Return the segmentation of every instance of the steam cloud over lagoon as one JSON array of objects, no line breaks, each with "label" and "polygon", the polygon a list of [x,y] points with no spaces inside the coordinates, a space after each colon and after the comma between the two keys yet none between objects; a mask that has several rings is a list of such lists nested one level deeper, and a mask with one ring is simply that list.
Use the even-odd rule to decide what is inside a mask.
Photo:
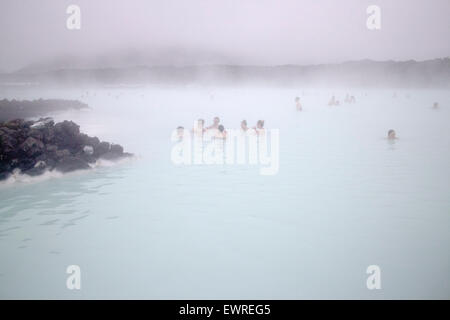
[{"label": "steam cloud over lagoon", "polygon": [[66,8],[73,2],[50,0],[32,1],[2,0],[0,14],[0,40],[3,45],[0,54],[0,70],[13,71],[29,66],[50,69],[69,67],[85,67],[90,68],[141,65],[174,65],[229,64],[246,65],[325,64],[366,59],[381,61],[427,60],[448,57],[450,53],[450,44],[448,39],[450,3],[446,0],[435,0],[429,5],[424,5],[422,0],[381,0],[376,3],[382,10],[381,29],[375,32],[366,28],[367,8],[373,2],[357,0],[338,1],[328,0],[313,1],[285,0],[210,1],[202,0],[183,1],[171,0],[160,1],[134,0],[129,1],[79,0],[74,2],[81,10],[82,22],[80,31],[69,31],[66,27]]}]

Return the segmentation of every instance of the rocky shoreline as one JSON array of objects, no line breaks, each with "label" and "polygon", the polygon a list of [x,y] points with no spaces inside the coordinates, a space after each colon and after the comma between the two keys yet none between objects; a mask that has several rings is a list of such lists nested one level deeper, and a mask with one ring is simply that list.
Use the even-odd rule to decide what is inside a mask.
[{"label": "rocky shoreline", "polygon": [[117,160],[133,155],[129,153],[125,153],[122,146],[99,140],[97,137],[92,137],[80,132],[79,126],[70,120],[56,123],[50,118],[42,118],[36,121],[32,120],[17,119],[5,122],[0,122],[0,180],[6,179],[12,174],[18,172],[32,176],[40,175],[46,171],[56,170],[64,173],[77,170],[89,169],[98,159]]}]

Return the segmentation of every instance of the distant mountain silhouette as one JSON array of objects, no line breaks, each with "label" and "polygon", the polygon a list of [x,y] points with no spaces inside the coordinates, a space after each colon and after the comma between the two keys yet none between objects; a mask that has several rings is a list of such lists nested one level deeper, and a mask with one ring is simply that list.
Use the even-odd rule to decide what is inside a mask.
[{"label": "distant mountain silhouette", "polygon": [[262,85],[303,86],[317,85],[330,86],[396,87],[427,87],[450,88],[450,58],[443,58],[424,61],[373,61],[369,60],[353,61],[337,64],[304,65],[259,66],[217,65],[169,66],[140,66],[113,68],[81,69],[83,68],[68,69],[64,68],[52,71],[34,72],[27,70],[6,74],[0,74],[0,84],[23,82],[38,83],[42,85],[78,85],[85,84],[94,85],[147,84],[224,84],[228,85],[249,83]]},{"label": "distant mountain silhouette", "polygon": [[164,48],[156,48],[146,51],[131,51],[129,50],[109,52],[105,54],[90,56],[63,55],[48,60],[40,61],[30,64],[16,71],[18,73],[41,73],[64,69],[96,69],[119,68],[127,68],[139,65],[144,66],[163,66],[167,65],[180,66],[206,64],[227,64],[236,59],[236,58],[212,51],[179,48],[175,47],[166,47]]}]

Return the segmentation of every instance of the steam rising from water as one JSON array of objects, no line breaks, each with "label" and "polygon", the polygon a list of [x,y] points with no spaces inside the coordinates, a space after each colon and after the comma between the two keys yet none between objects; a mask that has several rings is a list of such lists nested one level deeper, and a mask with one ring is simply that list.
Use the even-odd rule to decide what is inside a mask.
[{"label": "steam rising from water", "polygon": [[[191,87],[182,87],[51,91],[7,91],[6,98],[80,98],[92,108],[83,112],[57,115],[55,120],[71,119],[80,124],[82,131],[122,145],[140,157],[138,161],[109,168],[98,169],[31,184],[15,184],[0,191],[0,297],[9,298],[261,298],[374,298],[374,293],[365,287],[367,265],[377,264],[382,268],[383,289],[376,293],[376,298],[448,298],[449,276],[450,211],[449,190],[450,98],[447,90],[288,89],[249,87]],[[277,176],[260,176],[257,168],[249,166],[175,166],[170,159],[172,130],[181,125],[190,130],[195,119],[204,118],[208,124],[218,115],[226,128],[238,128],[241,120],[246,119],[250,127],[263,118],[267,129],[280,129],[280,166]],[[66,289],[64,273],[68,264],[79,264],[84,275],[83,289],[75,293]],[[346,93],[356,96],[356,103],[331,107],[327,105],[332,94],[342,102]],[[395,129],[399,139],[393,142],[386,141],[388,129]],[[297,112],[294,99],[299,96],[304,111]],[[430,108],[436,100],[441,106],[437,110]]]},{"label": "steam rising from water", "polygon": [[[63,173],[57,170],[45,170],[42,174],[35,176],[29,176],[31,175],[21,173],[20,170],[15,170],[7,179],[0,181],[0,188],[4,187],[11,186],[18,184],[33,184],[53,179],[60,178],[66,175],[81,175],[88,172],[85,170],[80,170],[67,173]],[[105,168],[113,167],[125,163],[130,162],[132,158],[128,157],[115,161],[110,161],[103,159],[97,160],[94,164],[89,164],[92,169]]]}]

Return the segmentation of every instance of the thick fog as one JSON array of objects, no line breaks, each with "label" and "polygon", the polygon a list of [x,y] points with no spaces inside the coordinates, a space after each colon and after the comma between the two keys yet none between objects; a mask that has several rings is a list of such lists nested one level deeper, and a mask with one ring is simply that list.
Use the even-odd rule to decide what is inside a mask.
[{"label": "thick fog", "polygon": [[[0,299],[446,299],[450,299],[450,169],[450,36],[450,0],[0,0]],[[76,4],[81,10],[80,30],[68,30],[66,8]],[[377,28],[369,30],[367,9],[372,4],[381,9]],[[72,286],[73,266],[81,270],[83,287]],[[371,283],[373,266],[381,270],[382,280],[374,287]]]},{"label": "thick fog", "polygon": [[[419,0],[379,0],[375,1],[359,0],[338,1],[332,0],[307,1],[299,0],[232,0],[222,1],[200,0],[183,1],[169,0],[129,0],[125,1],[95,0],[42,0],[38,1],[2,0],[0,4],[0,71],[12,71],[31,66],[50,66],[93,67],[135,65],[182,65],[215,64],[266,65],[333,63],[361,59],[384,60],[425,60],[450,56],[450,43],[448,39],[450,27],[450,2],[446,0],[423,1]],[[81,8],[81,30],[70,30],[66,29],[67,7],[73,3]],[[366,26],[367,6],[377,4],[381,10],[381,30],[369,30]]]}]

